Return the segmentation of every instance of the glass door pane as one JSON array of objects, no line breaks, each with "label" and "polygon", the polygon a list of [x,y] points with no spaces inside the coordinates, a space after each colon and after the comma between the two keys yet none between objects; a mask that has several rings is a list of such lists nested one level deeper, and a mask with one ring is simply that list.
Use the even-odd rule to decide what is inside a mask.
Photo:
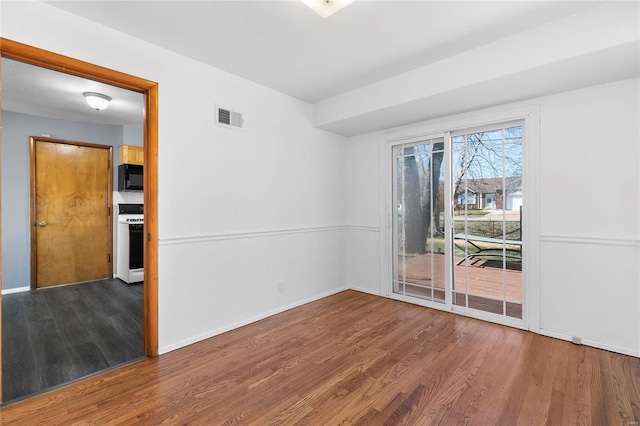
[{"label": "glass door pane", "polygon": [[438,138],[412,144],[394,146],[392,154],[394,175],[393,180],[393,199],[395,203],[395,211],[393,215],[394,268],[393,289],[394,293],[441,303],[445,302],[445,255],[448,251],[445,246],[444,231],[444,138]]},{"label": "glass door pane", "polygon": [[522,125],[481,132],[452,136],[452,151],[453,173],[452,179],[454,251],[453,272],[453,304],[522,320],[522,213]]}]

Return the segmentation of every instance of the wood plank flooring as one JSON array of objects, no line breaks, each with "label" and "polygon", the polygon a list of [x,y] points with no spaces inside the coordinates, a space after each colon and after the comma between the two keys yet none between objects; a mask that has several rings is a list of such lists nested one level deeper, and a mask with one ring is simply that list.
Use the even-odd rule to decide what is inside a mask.
[{"label": "wood plank flooring", "polygon": [[39,290],[5,295],[2,299],[3,330],[2,339],[3,350],[2,401],[6,403],[139,358],[144,356],[143,329],[142,285],[128,285],[117,279],[48,288]]},{"label": "wood plank flooring", "polygon": [[155,358],[147,359],[0,409],[1,424],[101,424],[170,424],[224,425],[241,424],[372,425],[393,424],[422,425],[525,425],[554,424],[632,425],[640,419],[640,359],[586,347],[510,328],[353,291],[346,291]]}]

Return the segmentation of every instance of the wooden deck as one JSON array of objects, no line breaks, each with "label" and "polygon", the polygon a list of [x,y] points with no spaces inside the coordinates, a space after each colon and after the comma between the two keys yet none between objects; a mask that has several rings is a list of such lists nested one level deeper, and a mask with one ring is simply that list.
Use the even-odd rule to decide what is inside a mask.
[{"label": "wooden deck", "polygon": [[1,425],[157,425],[161,424],[224,425],[453,425],[464,424],[487,425],[635,425],[640,419],[640,359],[591,348],[516,329],[353,291],[345,291],[161,356],[136,363],[0,409]]},{"label": "wooden deck", "polygon": [[[518,318],[522,316],[522,274],[519,264],[510,263],[507,270],[502,270],[502,262],[487,260],[472,259],[454,267],[454,288],[456,295],[453,302],[459,305],[465,305],[465,293],[469,294],[469,306],[473,308],[501,314],[503,296],[503,285],[507,304],[507,315]],[[445,254],[436,254],[401,257],[398,262],[400,276],[406,273],[405,282],[415,284],[407,287],[406,292],[420,297],[430,295],[432,270],[434,271],[433,278],[433,288],[444,290],[444,268]],[[444,291],[435,293],[444,298]],[[453,263],[457,263],[463,258],[455,258]]]}]

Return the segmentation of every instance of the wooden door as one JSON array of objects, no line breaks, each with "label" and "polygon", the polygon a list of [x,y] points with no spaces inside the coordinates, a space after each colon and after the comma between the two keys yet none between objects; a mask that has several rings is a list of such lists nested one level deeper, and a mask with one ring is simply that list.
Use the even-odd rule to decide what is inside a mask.
[{"label": "wooden door", "polygon": [[112,242],[111,205],[112,171],[111,167],[112,147],[77,143],[40,138],[31,138],[32,177],[32,287],[38,288],[110,278],[112,274],[111,257]]}]

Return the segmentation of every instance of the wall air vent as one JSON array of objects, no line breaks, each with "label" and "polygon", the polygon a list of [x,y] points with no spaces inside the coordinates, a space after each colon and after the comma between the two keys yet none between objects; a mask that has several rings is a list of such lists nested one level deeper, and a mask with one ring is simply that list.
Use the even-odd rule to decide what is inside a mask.
[{"label": "wall air vent", "polygon": [[238,130],[243,130],[244,119],[241,113],[237,112],[225,107],[220,106],[216,106],[216,124],[220,126]]}]

